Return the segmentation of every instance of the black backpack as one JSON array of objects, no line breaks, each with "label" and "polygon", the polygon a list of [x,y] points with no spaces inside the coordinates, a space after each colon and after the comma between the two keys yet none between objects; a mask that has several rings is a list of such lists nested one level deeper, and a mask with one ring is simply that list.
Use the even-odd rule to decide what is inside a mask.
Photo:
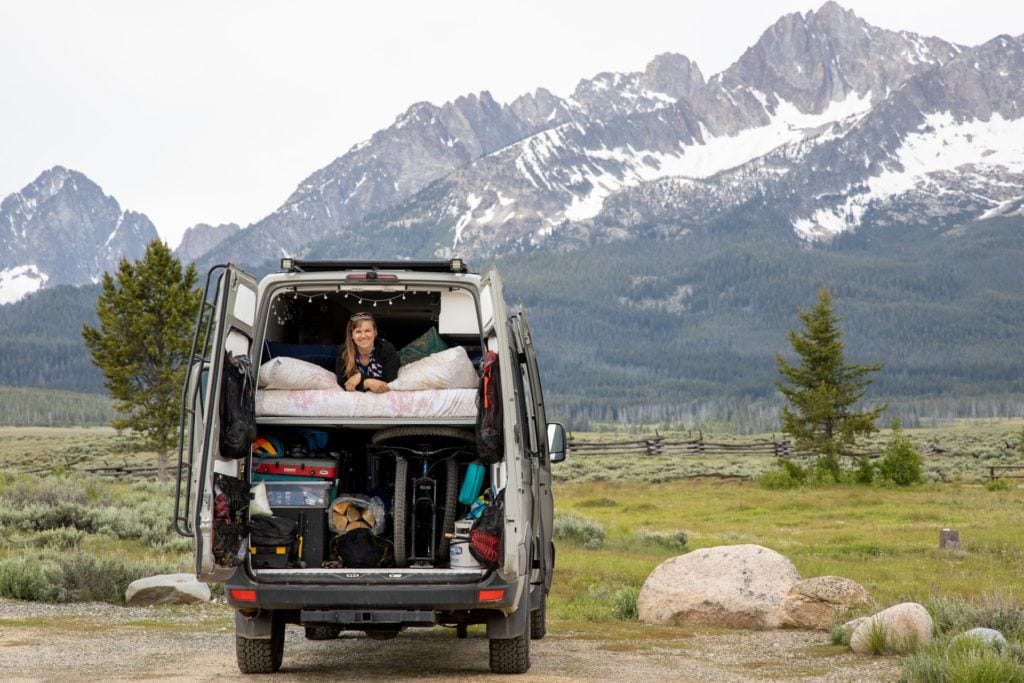
[{"label": "black backpack", "polygon": [[215,473],[214,482],[213,554],[217,564],[230,567],[239,565],[244,557],[245,539],[248,529],[246,522],[249,500],[248,486],[238,479]]},{"label": "black backpack", "polygon": [[478,455],[484,464],[494,464],[501,460],[503,453],[502,407],[501,401],[500,368],[497,353],[488,350],[484,356],[481,368],[481,378],[477,402],[478,413],[476,431]]},{"label": "black backpack", "polygon": [[470,531],[468,548],[471,555],[483,566],[493,569],[497,568],[502,564],[503,554],[503,532],[505,520],[504,509],[504,490],[502,490],[484,510],[481,515],[473,524]]},{"label": "black backpack", "polygon": [[230,352],[226,352],[224,359],[222,389],[220,408],[221,427],[220,432],[220,454],[222,458],[235,459],[246,457],[250,452],[251,445],[257,435],[255,416],[255,399],[252,375],[251,360],[246,356],[235,356]]}]

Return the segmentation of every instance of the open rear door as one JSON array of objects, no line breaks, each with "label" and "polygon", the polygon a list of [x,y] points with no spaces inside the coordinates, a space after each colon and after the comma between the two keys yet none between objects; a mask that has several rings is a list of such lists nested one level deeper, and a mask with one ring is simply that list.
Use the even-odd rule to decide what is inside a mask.
[{"label": "open rear door", "polygon": [[215,495],[214,484],[215,473],[236,479],[241,478],[243,461],[220,458],[220,404],[225,354],[229,351],[235,356],[249,356],[255,365],[260,360],[251,358],[257,302],[257,282],[252,276],[230,264],[226,266],[215,266],[208,277],[213,277],[215,269],[222,269],[209,328],[205,353],[197,372],[191,373],[206,388],[201,394],[202,414],[193,420],[194,428],[190,430],[190,448],[195,457],[188,460],[191,471],[191,506],[196,575],[200,581],[223,581],[233,573],[235,566],[216,562],[213,550],[214,536],[213,531]]},{"label": "open rear door", "polygon": [[[520,419],[516,406],[516,384],[512,373],[516,372],[516,360],[501,350],[514,348],[509,325],[508,311],[503,297],[502,284],[497,271],[492,269],[481,279],[481,311],[485,332],[496,336],[501,375],[502,409],[505,446],[505,452],[501,467],[505,476],[497,483],[508,488],[524,488],[524,477],[531,476],[522,469],[530,465],[524,461],[525,448],[519,441],[517,430]],[[530,572],[525,564],[529,548],[527,534],[531,513],[531,495],[521,496],[505,496],[506,523],[504,536],[506,549],[518,545],[518,553],[506,552],[504,565],[498,570],[506,579]],[[520,565],[514,563],[518,558]]]},{"label": "open rear door", "polygon": [[550,455],[548,449],[546,416],[539,370],[536,359],[535,351],[525,309],[520,305],[510,319],[515,338],[518,354],[519,370],[530,398],[530,423],[527,427],[533,431],[536,448],[532,452],[531,464],[536,486],[533,502],[533,532],[539,539],[540,567],[543,571],[545,590],[550,590],[554,561],[553,534],[553,505]]}]

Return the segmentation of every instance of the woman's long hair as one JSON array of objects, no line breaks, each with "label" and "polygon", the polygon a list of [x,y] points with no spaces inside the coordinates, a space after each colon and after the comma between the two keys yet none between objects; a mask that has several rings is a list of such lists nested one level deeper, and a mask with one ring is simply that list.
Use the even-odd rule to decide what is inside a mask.
[{"label": "woman's long hair", "polygon": [[351,317],[347,325],[345,336],[345,341],[342,353],[342,363],[344,370],[344,381],[351,377],[357,372],[355,360],[357,351],[353,338],[353,332],[356,326],[364,322],[369,321],[373,326],[375,333],[378,332],[377,324],[373,317],[366,313],[359,313]]}]

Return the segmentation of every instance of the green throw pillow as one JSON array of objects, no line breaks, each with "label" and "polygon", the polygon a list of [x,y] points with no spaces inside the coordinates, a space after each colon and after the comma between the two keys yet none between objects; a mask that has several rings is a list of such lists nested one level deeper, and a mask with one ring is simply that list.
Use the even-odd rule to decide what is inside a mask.
[{"label": "green throw pillow", "polygon": [[437,352],[447,349],[449,346],[440,336],[435,327],[431,327],[428,331],[404,347],[399,352],[399,357],[400,365],[405,365],[414,361],[419,360]]}]

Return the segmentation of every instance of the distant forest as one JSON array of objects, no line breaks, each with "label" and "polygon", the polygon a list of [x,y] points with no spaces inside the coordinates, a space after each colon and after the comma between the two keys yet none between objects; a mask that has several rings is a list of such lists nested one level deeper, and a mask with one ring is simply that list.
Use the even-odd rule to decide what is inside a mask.
[{"label": "distant forest", "polygon": [[[776,354],[790,355],[786,332],[797,325],[796,308],[811,306],[819,286],[832,288],[851,362],[885,362],[868,395],[871,401],[889,400],[893,413],[910,425],[936,418],[1024,415],[1024,367],[1020,339],[1024,326],[1024,271],[1019,264],[1024,248],[1024,218],[998,219],[947,230],[902,226],[868,228],[811,250],[796,240],[786,225],[751,227],[751,216],[734,216],[735,222],[693,227],[688,234],[670,239],[646,239],[511,256],[498,261],[510,304],[520,300],[527,308],[543,372],[549,414],[580,429],[601,422],[716,424],[739,430],[771,430],[777,425]],[[102,394],[102,376],[91,364],[79,334],[84,321],[94,325],[98,287],[57,287],[0,308],[0,385],[41,387]],[[476,270],[485,271],[489,263],[470,263]]]}]

